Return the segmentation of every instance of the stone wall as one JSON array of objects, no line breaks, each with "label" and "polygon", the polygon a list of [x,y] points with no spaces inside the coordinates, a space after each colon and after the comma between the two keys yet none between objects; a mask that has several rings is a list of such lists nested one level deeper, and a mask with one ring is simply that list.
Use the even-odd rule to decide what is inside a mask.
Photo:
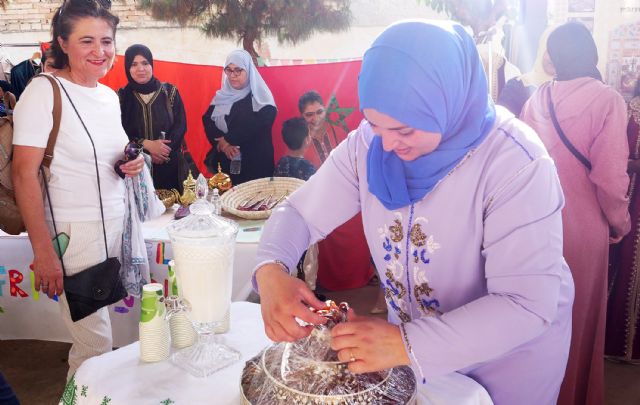
[{"label": "stone wall", "polygon": [[[354,19],[350,30],[338,33],[319,32],[314,34],[309,40],[300,42],[296,45],[282,44],[274,37],[266,37],[264,43],[270,50],[271,59],[301,59],[305,60],[326,59],[342,59],[360,57],[386,25],[403,18],[443,18],[422,3],[415,0],[352,0],[351,7]],[[223,65],[229,52],[242,46],[234,39],[208,38],[195,26],[183,28],[154,20],[143,12],[135,9],[138,0],[113,0],[112,10],[121,18],[120,28],[117,33],[117,54],[123,54],[125,49],[132,44],[141,43],[146,45],[153,51],[154,59],[206,65]],[[53,13],[63,0],[10,0],[6,10],[0,9],[0,44],[13,44],[34,43],[49,40],[50,21]],[[0,46],[0,54],[4,53],[15,63],[31,57],[37,46]]]},{"label": "stone wall", "polygon": [[[49,31],[53,14],[62,2],[59,0],[9,0],[8,4],[5,10],[0,9],[0,33],[7,33],[18,32]],[[135,0],[113,0],[112,5],[112,11],[120,17],[120,21],[119,28],[156,28],[173,26],[177,25],[155,20],[145,12],[137,9]]]}]

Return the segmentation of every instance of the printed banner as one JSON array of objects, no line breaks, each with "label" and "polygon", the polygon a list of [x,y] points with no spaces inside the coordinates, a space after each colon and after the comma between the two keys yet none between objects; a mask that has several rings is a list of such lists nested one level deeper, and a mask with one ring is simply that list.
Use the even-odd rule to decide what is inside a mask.
[{"label": "printed banner", "polygon": [[[71,341],[61,318],[57,295],[52,300],[46,295],[36,291],[34,274],[29,268],[33,255],[28,237],[0,237],[3,254],[0,258],[0,339],[30,339],[54,341]],[[138,323],[140,319],[140,303],[138,298],[129,296],[119,302],[109,307],[114,339],[114,346],[119,347],[132,343],[138,339]],[[236,246],[232,294],[232,301],[245,301],[251,291],[251,273],[257,247],[257,243],[238,243]],[[164,285],[165,297],[169,289],[168,264],[172,257],[171,244],[163,241],[147,240],[146,244],[149,261],[152,281]]]}]

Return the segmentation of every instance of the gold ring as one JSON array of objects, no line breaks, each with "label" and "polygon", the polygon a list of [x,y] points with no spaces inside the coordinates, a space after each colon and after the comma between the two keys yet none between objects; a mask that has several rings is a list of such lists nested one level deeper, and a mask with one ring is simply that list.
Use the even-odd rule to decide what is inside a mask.
[{"label": "gold ring", "polygon": [[355,362],[356,360],[355,356],[354,356],[352,351],[350,351],[350,357],[349,361],[351,362]]}]

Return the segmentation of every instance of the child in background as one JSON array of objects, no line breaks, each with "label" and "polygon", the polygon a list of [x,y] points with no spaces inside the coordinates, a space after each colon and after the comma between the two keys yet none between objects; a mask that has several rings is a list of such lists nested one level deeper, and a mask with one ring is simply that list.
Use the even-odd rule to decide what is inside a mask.
[{"label": "child in background", "polygon": [[[284,141],[288,149],[287,154],[280,159],[277,164],[274,172],[274,176],[279,177],[293,177],[307,181],[310,176],[314,174],[316,170],[314,166],[307,160],[303,156],[311,142],[308,125],[304,118],[300,117],[294,117],[283,122],[282,135]],[[307,285],[315,294],[317,298],[323,301],[327,298],[321,294],[315,293],[318,265],[318,249],[317,244],[312,244],[302,255],[297,265],[297,277],[304,281]]]},{"label": "child in background", "polygon": [[283,139],[288,149],[287,154],[281,158],[278,162],[274,172],[274,176],[281,177],[295,177],[306,181],[316,170],[314,166],[307,160],[303,157],[306,150],[310,144],[309,130],[306,121],[301,117],[297,117],[286,120],[283,124],[282,131]]}]

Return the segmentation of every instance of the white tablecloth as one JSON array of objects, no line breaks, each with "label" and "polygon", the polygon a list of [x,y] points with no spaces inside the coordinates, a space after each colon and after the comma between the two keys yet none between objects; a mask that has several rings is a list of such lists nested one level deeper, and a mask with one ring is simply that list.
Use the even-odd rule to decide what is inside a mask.
[{"label": "white tablecloth", "polygon": [[[195,404],[235,405],[240,404],[240,378],[245,362],[271,343],[265,335],[259,305],[243,302],[232,303],[230,332],[225,335],[228,343],[242,353],[241,361],[206,378],[197,378],[167,360],[156,363],[144,363],[139,360],[139,343],[135,343],[84,362],[68,385],[60,404],[94,405],[101,404],[115,405],[120,404],[188,405]],[[456,373],[430,380],[419,388],[419,404],[444,405],[492,405],[486,390],[472,379]]]},{"label": "white tablecloth", "polygon": [[[0,234],[0,339],[29,339],[63,341],[70,341],[68,333],[62,322],[57,302],[35,291],[33,284],[33,272],[28,268],[33,259],[30,243],[27,234],[15,236]],[[251,275],[264,221],[237,220],[240,226],[234,258],[234,269],[232,293],[232,300],[238,301],[246,300],[252,290]],[[174,212],[171,210],[159,217],[142,225],[149,258],[152,280],[162,283],[167,283],[167,263],[173,256],[165,227],[172,220]],[[137,298],[129,297],[111,306],[110,310],[115,346],[120,347],[138,340],[139,303]]]}]

